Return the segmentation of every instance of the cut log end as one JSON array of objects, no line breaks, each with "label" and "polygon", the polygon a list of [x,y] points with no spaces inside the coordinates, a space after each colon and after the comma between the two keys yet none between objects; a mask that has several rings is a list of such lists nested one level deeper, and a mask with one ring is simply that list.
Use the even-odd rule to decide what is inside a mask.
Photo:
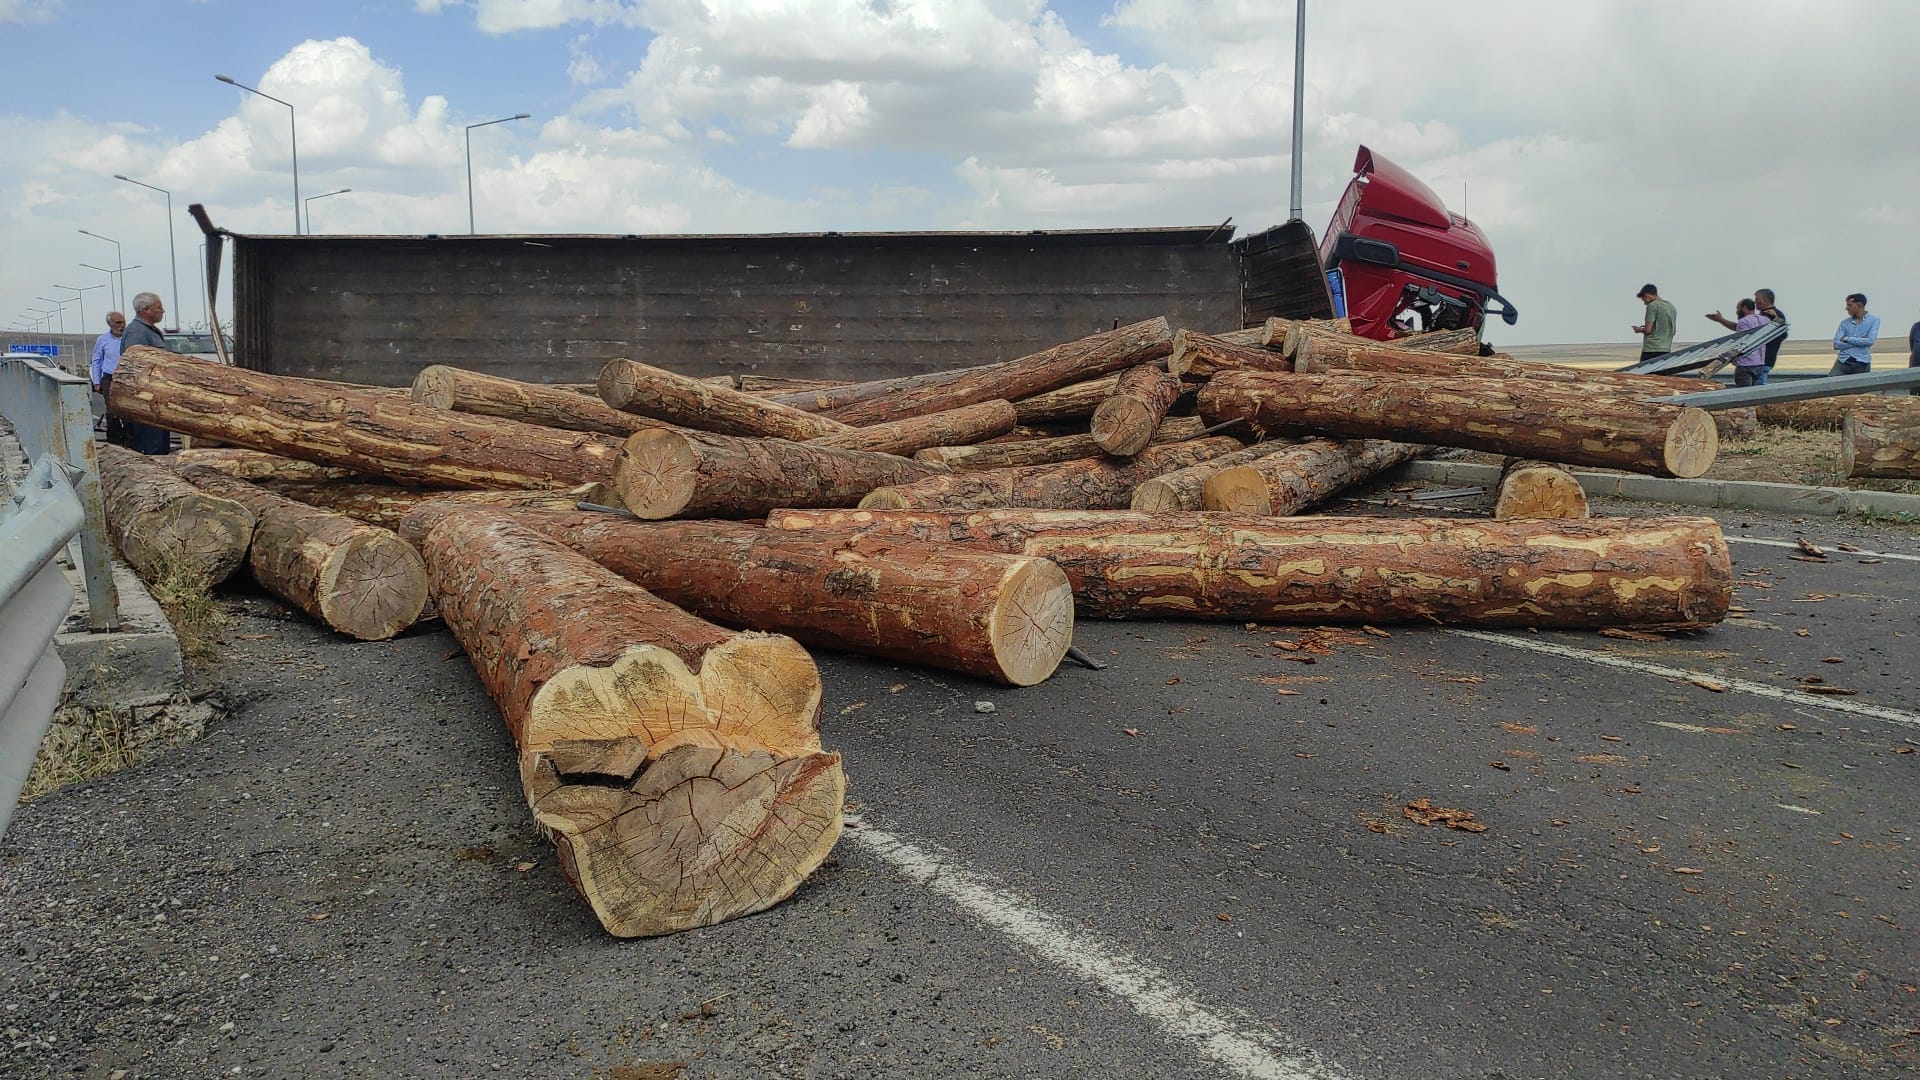
[{"label": "cut log end", "polygon": [[387,640],[414,624],[424,608],[429,592],[425,563],[415,549],[396,535],[384,530],[364,530],[337,548],[322,569],[317,594],[322,610],[321,617],[329,626],[360,640]]},{"label": "cut log end", "polygon": [[1576,478],[1559,466],[1548,463],[1511,460],[1503,472],[1493,510],[1495,519],[1529,518],[1576,519],[1590,516],[1589,503],[1585,492]]},{"label": "cut log end", "polygon": [[1679,478],[1694,478],[1704,475],[1712,466],[1717,456],[1718,444],[1718,431],[1713,416],[1705,410],[1689,408],[1669,427],[1663,451],[1663,462],[1672,475]]},{"label": "cut log end", "polygon": [[638,517],[645,519],[668,519],[680,512],[691,501],[697,486],[696,455],[690,443],[676,432],[646,430],[627,439],[614,473],[613,486],[623,505]]},{"label": "cut log end", "polygon": [[861,499],[857,509],[868,510],[888,510],[909,508],[910,500],[892,487],[881,487],[874,490]]},{"label": "cut log end", "polygon": [[1067,576],[1055,563],[1044,559],[1028,559],[1009,570],[1003,581],[988,631],[997,664],[1005,680],[1014,687],[1035,685],[1052,676],[1071,644],[1074,619],[1073,593]]},{"label": "cut log end", "polygon": [[611,747],[569,745],[527,758],[526,786],[536,821],[552,831],[564,868],[609,933],[621,937],[653,936],[702,926],[765,909],[789,896],[824,859],[839,836],[846,783],[838,755],[816,749],[785,751],[706,731],[688,731],[655,743],[630,773],[632,740],[615,740]]},{"label": "cut log end", "polygon": [[1136,455],[1152,443],[1161,416],[1146,403],[1130,397],[1111,397],[1101,404],[1093,413],[1090,428],[1095,443],[1105,452],[1116,456],[1129,457]]},{"label": "cut log end", "polygon": [[454,409],[457,396],[454,380],[447,368],[441,365],[430,365],[419,372],[413,383],[410,396],[414,403],[436,408],[450,410]]},{"label": "cut log end", "polygon": [[[1268,483],[1259,470],[1243,465],[1223,469],[1211,474],[1203,489],[1202,509],[1209,511],[1220,511],[1257,516],[1270,516],[1273,512],[1273,504]],[[1143,509],[1136,502],[1135,509]]]}]

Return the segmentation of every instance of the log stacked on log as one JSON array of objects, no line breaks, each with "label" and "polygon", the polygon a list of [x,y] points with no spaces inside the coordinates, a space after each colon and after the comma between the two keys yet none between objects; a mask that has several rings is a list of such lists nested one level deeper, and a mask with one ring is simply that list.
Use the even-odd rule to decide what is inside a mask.
[{"label": "log stacked on log", "polygon": [[1840,430],[1847,411],[1859,408],[1871,409],[1886,401],[1895,400],[1872,394],[1847,394],[1790,402],[1777,403],[1758,406],[1755,410],[1759,423],[1799,430]]},{"label": "log stacked on log", "polygon": [[858,505],[864,509],[934,508],[941,509],[980,509],[1010,507],[1117,509],[1127,505],[1135,488],[1147,479],[1241,449],[1242,443],[1228,436],[1212,436],[1190,441],[1151,446],[1131,459],[1096,458],[1045,466],[1018,467],[941,475],[902,485],[875,487]]},{"label": "log stacked on log", "polygon": [[1073,383],[1050,391],[1014,400],[1018,422],[1024,425],[1057,423],[1088,418],[1117,389],[1119,374],[1113,374]]},{"label": "log stacked on log", "polygon": [[848,425],[721,385],[711,384],[656,367],[623,359],[608,361],[599,376],[598,389],[603,402],[612,408],[690,428],[737,436],[764,437],[803,441],[848,431]]},{"label": "log stacked on log", "polygon": [[249,566],[260,585],[336,631],[361,640],[386,640],[417,621],[427,598],[426,570],[417,552],[390,530],[366,524],[346,515],[292,500],[245,481],[200,467],[185,466],[181,477],[209,494],[241,504],[258,520],[249,550]]},{"label": "log stacked on log", "polygon": [[655,935],[704,926],[763,909],[785,899],[823,861],[839,835],[845,786],[839,756],[821,749],[817,725],[822,693],[817,669],[800,644],[780,635],[729,632],[688,614],[550,539],[498,515],[455,513],[434,524],[422,543],[435,601],[500,710],[518,750],[522,786],[536,821],[551,833],[564,870],[609,933],[622,937]]},{"label": "log stacked on log", "polygon": [[1425,447],[1382,440],[1338,440],[1313,438],[1291,446],[1278,453],[1220,470],[1208,477],[1201,490],[1200,509],[1258,516],[1292,516],[1320,503],[1345,488],[1364,482],[1419,455]]},{"label": "log stacked on log", "polygon": [[844,431],[808,440],[813,447],[851,450],[907,456],[927,448],[952,444],[971,444],[1007,434],[1017,426],[1017,413],[1012,403],[997,399],[919,417],[910,417],[862,428],[849,428]]},{"label": "log stacked on log", "polygon": [[1229,371],[1211,380],[1199,393],[1200,412],[1211,423],[1239,419],[1269,431],[1294,431],[1358,438],[1391,438],[1675,477],[1697,477],[1711,467],[1719,446],[1715,423],[1706,411],[1682,406],[1639,402],[1513,379],[1441,379],[1377,373],[1340,372],[1309,376]]},{"label": "log stacked on log", "polygon": [[673,426],[668,423],[621,410],[571,388],[527,383],[443,365],[429,365],[421,370],[412,384],[411,401],[430,407],[513,420],[567,430],[604,433],[623,437],[644,430]]},{"label": "log stacked on log", "polygon": [[[1018,466],[1053,464],[1098,456],[1102,451],[1091,433],[1007,442],[989,442],[965,446],[938,446],[919,451],[912,456],[917,460],[957,470],[973,471]],[[1154,443],[1182,442],[1201,436],[1205,430],[1204,421],[1197,417],[1171,417],[1162,422],[1155,434]]]},{"label": "log stacked on log", "polygon": [[690,431],[646,431],[630,437],[622,450],[610,484],[627,510],[644,519],[681,517],[754,518],[780,506],[828,507],[853,505],[868,493],[889,484],[904,484],[947,472],[943,467],[887,454],[825,448],[777,439],[752,439]]},{"label": "log stacked on log", "polygon": [[368,524],[397,531],[406,514],[425,501],[440,501],[452,506],[539,510],[573,510],[579,502],[598,502],[601,497],[590,484],[568,489],[522,489],[495,491],[459,491],[411,489],[382,484],[268,480],[255,481],[260,487],[293,500],[346,515]]},{"label": "log stacked on log", "polygon": [[252,481],[272,480],[318,482],[364,482],[369,478],[347,468],[335,467],[250,449],[221,447],[186,448],[171,457],[176,465],[194,465],[238,479]]},{"label": "log stacked on log", "polygon": [[1203,509],[1202,491],[1211,477],[1223,470],[1250,464],[1290,449],[1294,445],[1286,440],[1261,443],[1212,458],[1144,480],[1134,488],[1129,508],[1136,511],[1158,512],[1195,511]]},{"label": "log stacked on log", "polygon": [[1183,391],[1181,380],[1157,364],[1141,364],[1120,374],[1112,394],[1096,408],[1091,418],[1090,431],[1097,446],[1106,453],[1121,457],[1132,457],[1151,445],[1159,427]]},{"label": "log stacked on log", "polygon": [[1842,429],[1842,461],[1848,466],[1850,477],[1920,480],[1920,398],[1879,397],[1876,401],[1849,409],[1844,415]]},{"label": "log stacked on log", "polygon": [[[1031,686],[1053,675],[1072,639],[1073,604],[1070,586],[1058,567],[1042,559],[900,540],[850,537],[829,541],[737,522],[639,522],[597,513],[531,511],[513,514],[514,521],[546,535],[652,593],[703,618],[729,626],[790,634],[804,643],[958,671],[1011,686]],[[415,535],[447,514],[473,512],[441,501],[408,519],[407,534]]]},{"label": "log stacked on log", "polygon": [[156,459],[111,443],[98,446],[98,467],[107,529],[124,558],[147,582],[156,582],[177,571],[189,572],[211,584],[226,580],[245,558],[257,523],[253,512],[238,502],[200,491]]},{"label": "log stacked on log", "polygon": [[508,420],[444,411],[362,391],[318,390],[300,381],[191,359],[147,346],[126,349],[112,384],[109,408],[116,415],[185,433],[210,436],[240,446],[408,482],[444,488],[534,488],[572,485],[609,478],[621,445],[619,439],[595,433],[571,432]]},{"label": "log stacked on log", "polygon": [[1700,628],[1724,618],[1731,601],[1731,561],[1719,525],[1698,517],[1457,522],[1444,520],[1318,517],[1283,519],[1231,515],[1009,510],[977,512],[788,510],[768,516],[771,529],[850,529],[1047,558],[1068,574],[1080,613],[1110,617],[1166,617],[1311,624],[1405,622],[1476,626]]},{"label": "log stacked on log", "polygon": [[1239,343],[1222,337],[1207,335],[1188,330],[1180,330],[1176,334],[1168,360],[1168,370],[1175,375],[1203,378],[1228,370],[1273,371],[1294,371],[1294,362],[1281,352],[1254,344]]},{"label": "log stacked on log", "polygon": [[1556,464],[1519,458],[1508,458],[1503,464],[1493,511],[1495,519],[1524,518],[1542,518],[1555,519],[1586,518],[1590,516],[1588,499],[1579,481],[1568,471]]}]

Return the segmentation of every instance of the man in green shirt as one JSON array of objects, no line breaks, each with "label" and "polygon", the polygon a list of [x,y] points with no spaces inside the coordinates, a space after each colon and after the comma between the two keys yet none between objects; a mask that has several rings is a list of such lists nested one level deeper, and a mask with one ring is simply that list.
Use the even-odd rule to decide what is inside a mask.
[{"label": "man in green shirt", "polygon": [[1648,283],[1636,294],[1646,307],[1646,321],[1630,328],[1643,336],[1643,347],[1640,362],[1672,352],[1677,315],[1674,305],[1660,297],[1655,284]]}]

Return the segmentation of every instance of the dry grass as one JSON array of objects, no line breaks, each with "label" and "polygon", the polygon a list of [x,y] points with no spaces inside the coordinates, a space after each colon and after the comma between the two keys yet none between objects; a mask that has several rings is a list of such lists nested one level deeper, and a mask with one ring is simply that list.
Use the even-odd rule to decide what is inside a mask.
[{"label": "dry grass", "polygon": [[185,660],[205,665],[217,659],[228,619],[211,594],[210,584],[204,576],[182,563],[169,561],[148,585],[153,596],[161,606],[173,627]]},{"label": "dry grass", "polygon": [[[153,705],[116,708],[104,701],[63,703],[42,742],[21,795],[23,803],[70,784],[95,779],[134,766],[156,751],[200,737],[208,710],[183,696]],[[95,685],[102,685],[102,678],[96,673]]]},{"label": "dry grass", "polygon": [[1850,479],[1841,452],[1842,437],[1838,430],[1803,431],[1762,424],[1750,438],[1723,440],[1714,466],[1707,475],[1713,479],[1763,481],[1920,494],[1920,482],[1901,480]]}]

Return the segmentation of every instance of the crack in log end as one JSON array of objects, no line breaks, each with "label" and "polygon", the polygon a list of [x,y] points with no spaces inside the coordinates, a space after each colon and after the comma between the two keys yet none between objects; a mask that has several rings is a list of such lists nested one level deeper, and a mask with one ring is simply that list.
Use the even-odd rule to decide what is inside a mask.
[{"label": "crack in log end", "polygon": [[991,615],[988,636],[994,647],[996,661],[1005,680],[1015,686],[1032,686],[1052,676],[1071,645],[1074,619],[1074,599],[1071,584],[1058,565],[1043,559],[1023,560],[1003,577],[997,603]]},{"label": "crack in log end", "polygon": [[390,531],[368,527],[337,548],[322,567],[317,594],[325,623],[361,640],[387,640],[414,624],[424,608],[429,593],[425,563],[414,549]]}]

